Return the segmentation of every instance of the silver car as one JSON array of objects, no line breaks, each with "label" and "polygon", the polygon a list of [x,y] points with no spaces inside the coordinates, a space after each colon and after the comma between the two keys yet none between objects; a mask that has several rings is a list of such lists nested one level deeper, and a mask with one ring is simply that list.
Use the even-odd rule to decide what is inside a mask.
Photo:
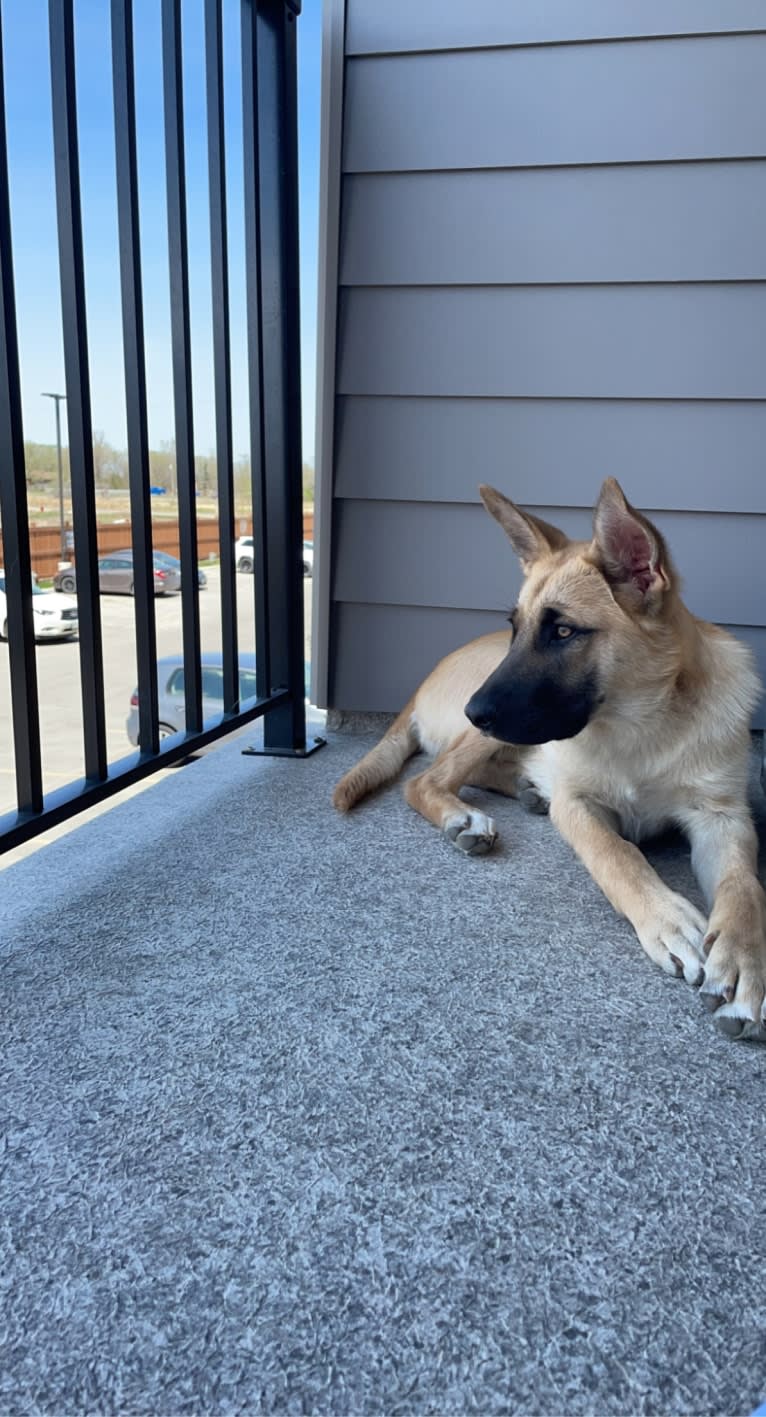
[{"label": "silver car", "polygon": [[[161,551],[155,551],[153,554],[155,567],[177,570],[179,577],[181,576],[181,563],[180,559],[168,553]],[[203,570],[198,567],[198,585],[201,590],[207,587],[207,578]]]},{"label": "silver car", "polygon": [[[134,580],[133,557],[130,549],[98,557],[99,589],[101,593],[133,594]],[[162,553],[155,553],[153,564],[155,594],[164,594],[176,591],[180,588],[181,579],[179,571],[167,565],[157,557]],[[76,590],[76,572],[74,566],[65,566],[54,575],[53,585],[56,590],[71,593]]]},{"label": "silver car", "polygon": [[[185,730],[184,674],[182,655],[171,655],[158,660],[159,730],[161,739]],[[211,651],[201,655],[203,719],[219,718],[223,712],[223,663],[221,652]],[[253,699],[256,693],[255,654],[242,653],[239,660],[239,684],[240,700]],[[138,689],[131,696],[129,714],[126,725],[128,738],[134,746],[139,746],[139,732]]]}]

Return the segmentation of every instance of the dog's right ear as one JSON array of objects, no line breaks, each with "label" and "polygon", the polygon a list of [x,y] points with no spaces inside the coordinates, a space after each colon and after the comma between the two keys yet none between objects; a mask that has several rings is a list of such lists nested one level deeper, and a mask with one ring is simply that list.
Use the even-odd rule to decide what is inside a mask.
[{"label": "dog's right ear", "polygon": [[542,557],[569,544],[569,539],[562,531],[522,510],[497,490],[487,485],[480,485],[479,492],[486,509],[504,530],[521,561],[525,575],[535,562]]}]

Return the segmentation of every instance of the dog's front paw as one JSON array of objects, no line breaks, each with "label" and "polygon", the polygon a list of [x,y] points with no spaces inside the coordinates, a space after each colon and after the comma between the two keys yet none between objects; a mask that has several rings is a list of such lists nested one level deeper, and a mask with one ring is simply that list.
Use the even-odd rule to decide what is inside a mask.
[{"label": "dog's front paw", "polygon": [[715,1024],[721,1032],[732,1038],[766,1043],[766,937],[760,921],[723,924],[717,929],[714,918],[705,945],[709,952],[705,966],[705,977],[700,992],[707,1007],[713,1012]]},{"label": "dog's front paw", "polygon": [[497,830],[493,820],[479,810],[466,810],[465,812],[448,817],[443,824],[443,831],[450,841],[465,854],[476,855],[487,854],[493,847],[497,838]]},{"label": "dog's front paw", "polygon": [[666,972],[677,977],[682,977],[690,984],[697,985],[702,982],[704,970],[703,938],[706,928],[705,918],[692,904],[679,894],[669,890],[657,901],[651,903],[646,915],[636,926],[641,945],[652,960]]}]

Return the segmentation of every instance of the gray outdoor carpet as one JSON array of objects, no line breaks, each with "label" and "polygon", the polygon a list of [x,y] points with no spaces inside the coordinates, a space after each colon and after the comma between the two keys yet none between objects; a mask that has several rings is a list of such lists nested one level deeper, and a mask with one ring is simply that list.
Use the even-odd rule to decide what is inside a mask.
[{"label": "gray outdoor carpet", "polygon": [[[370,741],[343,734],[308,762],[245,759],[231,743],[0,876],[3,905],[0,1113],[0,1411],[10,1413],[590,1413],[747,1414],[766,1392],[766,1296],[764,1166],[766,1049],[719,1038],[693,990],[655,971],[547,821],[493,798],[503,841],[493,858],[464,859],[390,791],[343,820],[328,807],[330,785]],[[652,856],[673,887],[692,891],[686,849],[669,842]]]}]

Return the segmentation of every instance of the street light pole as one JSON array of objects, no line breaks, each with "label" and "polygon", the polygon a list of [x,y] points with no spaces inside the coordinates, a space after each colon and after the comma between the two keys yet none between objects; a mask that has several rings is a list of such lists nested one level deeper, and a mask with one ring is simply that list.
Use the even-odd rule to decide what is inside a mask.
[{"label": "street light pole", "polygon": [[61,561],[68,560],[64,520],[63,470],[60,419],[60,401],[66,399],[66,395],[58,393],[44,393],[40,396],[52,398],[55,402],[58,476],[59,508],[60,540],[60,557]]}]

